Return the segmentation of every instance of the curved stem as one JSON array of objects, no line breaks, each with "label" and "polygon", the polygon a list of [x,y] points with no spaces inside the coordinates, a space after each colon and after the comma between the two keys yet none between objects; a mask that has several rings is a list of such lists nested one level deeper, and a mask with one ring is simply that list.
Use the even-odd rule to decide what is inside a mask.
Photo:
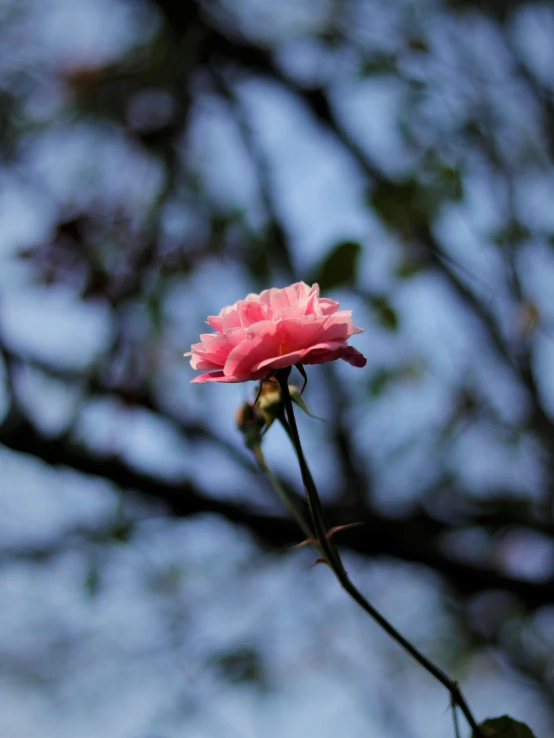
[{"label": "curved stem", "polygon": [[259,446],[253,452],[259,467],[267,476],[272,484],[279,497],[295,521],[301,529],[307,539],[313,539],[313,532],[300,511],[299,511],[294,502],[287,493],[280,481],[268,465],[263,454]]},{"label": "curved stem", "polygon": [[453,703],[459,706],[473,731],[474,738],[482,738],[482,734],[474,717],[457,683],[423,654],[409,641],[382,615],[376,610],[351,582],[344,567],[338,550],[327,534],[329,530],[317,489],[304,455],[298,431],[288,384],[289,369],[277,370],[275,375],[280,385],[286,416],[290,430],[291,439],[298,459],[315,532],[321,548],[329,565],[343,588],[378,624],[392,638],[449,691]]},{"label": "curved stem", "polygon": [[455,738],[461,738],[461,736],[458,718],[457,710],[457,706],[453,700],[451,705],[452,709],[453,721]]}]

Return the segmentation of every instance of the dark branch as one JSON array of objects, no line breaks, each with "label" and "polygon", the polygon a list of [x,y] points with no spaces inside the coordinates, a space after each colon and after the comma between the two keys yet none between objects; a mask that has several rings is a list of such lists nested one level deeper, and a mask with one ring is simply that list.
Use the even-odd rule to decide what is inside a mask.
[{"label": "dark branch", "polygon": [[[260,542],[267,546],[280,548],[298,543],[299,531],[290,520],[253,511],[244,505],[217,499],[207,495],[187,478],[174,484],[134,470],[118,458],[94,457],[89,450],[65,438],[43,438],[27,420],[13,413],[0,428],[0,443],[16,452],[29,454],[52,466],[66,466],[84,474],[102,477],[115,485],[125,494],[136,493],[146,501],[157,505],[175,517],[188,517],[200,514],[216,514],[244,527]],[[393,520],[368,512],[361,520],[356,510],[357,519],[364,525],[344,538],[344,545],[359,554],[370,558],[388,556],[412,563],[426,565],[440,573],[460,595],[468,596],[492,589],[507,590],[518,596],[527,607],[532,608],[551,603],[554,581],[529,582],[487,569],[449,559],[439,548],[440,536],[452,529],[448,525],[429,519],[402,518]],[[347,511],[343,506],[338,509],[329,508],[329,516],[334,524],[343,523]]]}]

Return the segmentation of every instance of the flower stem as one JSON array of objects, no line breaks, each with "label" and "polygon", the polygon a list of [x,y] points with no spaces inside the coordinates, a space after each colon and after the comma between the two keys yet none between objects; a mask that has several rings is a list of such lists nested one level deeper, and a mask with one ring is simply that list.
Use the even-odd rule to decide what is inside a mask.
[{"label": "flower stem", "polygon": [[460,728],[459,724],[457,711],[457,707],[456,703],[452,700],[451,704],[453,719],[454,730],[455,738],[461,738]]},{"label": "flower stem", "polygon": [[290,368],[276,371],[275,376],[280,385],[284,407],[290,431],[290,436],[298,459],[316,536],[327,563],[343,588],[357,604],[369,614],[388,635],[392,638],[449,691],[453,704],[458,705],[472,729],[475,738],[482,738],[482,733],[457,683],[423,654],[398,631],[392,625],[386,618],[377,611],[359,591],[350,580],[342,562],[338,549],[327,535],[329,529],[318,492],[304,455],[299,435],[287,380],[290,373]]},{"label": "flower stem", "polygon": [[279,497],[295,521],[303,532],[307,539],[313,539],[313,533],[309,525],[300,511],[287,493],[280,481],[268,465],[262,452],[261,447],[257,447],[254,451],[254,455],[261,470],[267,475]]}]

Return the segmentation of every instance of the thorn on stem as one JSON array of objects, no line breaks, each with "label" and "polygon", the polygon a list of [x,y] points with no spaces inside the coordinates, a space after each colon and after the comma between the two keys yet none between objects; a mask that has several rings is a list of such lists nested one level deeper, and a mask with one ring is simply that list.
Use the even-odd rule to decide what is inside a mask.
[{"label": "thorn on stem", "polygon": [[[356,522],[352,523],[339,526],[334,526],[326,533],[325,538],[328,540],[330,540],[332,536],[341,531],[349,528],[362,526],[364,524],[361,522]],[[308,538],[295,545],[294,544],[293,548],[298,548],[303,547],[309,545],[318,546],[320,545],[320,541],[314,538]]]},{"label": "thorn on stem", "polygon": [[294,545],[293,548],[300,548],[309,545],[319,546],[319,542],[315,539],[311,538],[307,538],[299,543]]},{"label": "thorn on stem", "polygon": [[336,526],[330,529],[326,535],[326,538],[329,540],[334,534],[343,530],[364,525],[364,523],[360,521],[361,522],[356,522],[339,526]]},{"label": "thorn on stem", "polygon": [[319,558],[309,567],[312,568],[313,568],[319,564],[326,564],[328,563],[326,559],[324,558]]}]

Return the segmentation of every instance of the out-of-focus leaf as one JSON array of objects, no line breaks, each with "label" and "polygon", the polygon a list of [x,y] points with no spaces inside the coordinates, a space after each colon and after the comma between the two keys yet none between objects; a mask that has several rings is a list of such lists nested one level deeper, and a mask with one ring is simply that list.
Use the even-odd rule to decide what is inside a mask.
[{"label": "out-of-focus leaf", "polygon": [[422,260],[413,259],[405,257],[395,269],[395,275],[401,279],[408,279],[414,276],[423,270],[428,265]]},{"label": "out-of-focus leaf", "polygon": [[425,39],[420,36],[411,36],[408,40],[408,48],[412,51],[424,53],[429,51],[428,45]]},{"label": "out-of-focus leaf", "polygon": [[521,244],[528,240],[531,234],[527,226],[515,220],[512,220],[503,228],[497,231],[492,234],[492,240],[499,245],[505,245],[516,246]]},{"label": "out-of-focus leaf", "polygon": [[337,244],[326,257],[321,265],[314,279],[320,286],[321,290],[325,291],[340,286],[354,284],[356,278],[358,261],[361,250],[361,246],[358,242],[344,241]]},{"label": "out-of-focus leaf", "polygon": [[375,311],[376,316],[381,325],[387,329],[395,332],[399,326],[399,320],[397,312],[391,304],[386,296],[371,296],[369,299],[372,306]]},{"label": "out-of-focus leaf", "polygon": [[412,231],[433,219],[445,201],[459,201],[463,196],[463,183],[460,169],[442,166],[437,170],[430,172],[425,182],[412,179],[396,182],[384,182],[379,184],[370,194],[369,200],[370,204],[381,218],[385,222],[404,231]]},{"label": "out-of-focus leaf", "polygon": [[370,379],[369,386],[370,396],[377,397],[381,395],[392,378],[392,372],[386,368],[382,367],[375,372]]},{"label": "out-of-focus leaf", "polygon": [[370,378],[369,387],[370,396],[376,397],[380,396],[388,386],[396,382],[400,382],[414,380],[422,376],[424,367],[420,361],[417,360],[393,367],[381,367],[376,370]]},{"label": "out-of-focus leaf", "polygon": [[383,182],[373,189],[369,199],[371,205],[382,219],[387,223],[405,230],[412,229],[428,218],[430,214],[430,203],[424,201],[419,184],[415,180],[409,179],[402,182]]},{"label": "out-of-focus leaf", "polygon": [[146,308],[152,326],[157,334],[159,334],[161,330],[163,319],[163,303],[161,293],[157,290],[151,290],[146,297]]},{"label": "out-of-focus leaf", "polygon": [[151,591],[159,595],[167,597],[175,597],[178,593],[183,579],[184,573],[183,568],[176,564],[171,563],[160,569],[156,569],[150,573],[147,579],[148,585]]},{"label": "out-of-focus leaf", "polygon": [[397,60],[396,55],[390,54],[378,54],[364,59],[360,66],[358,73],[358,76],[363,79],[372,76],[391,74],[397,74]]},{"label": "out-of-focus leaf", "polygon": [[217,655],[212,661],[218,670],[225,679],[233,683],[250,683],[261,688],[265,687],[265,677],[262,663],[259,654],[253,649],[248,647],[244,647],[233,650],[225,651]]},{"label": "out-of-focus leaf", "polygon": [[264,244],[256,244],[248,255],[245,261],[252,276],[258,281],[264,283],[268,283],[270,280],[271,272],[268,249],[266,248]]},{"label": "out-of-focus leaf", "polygon": [[518,329],[521,336],[527,338],[535,331],[540,324],[541,320],[541,315],[538,306],[533,302],[528,300],[520,304],[516,314],[516,326]]},{"label": "out-of-focus leaf", "polygon": [[448,167],[444,166],[438,171],[437,182],[438,187],[437,196],[455,201],[460,201],[463,197],[463,181],[460,169],[453,167]]},{"label": "out-of-focus leaf", "polygon": [[21,125],[23,121],[18,106],[15,96],[10,95],[6,90],[0,88],[0,140],[2,151],[2,157],[5,162],[13,155],[18,137],[17,124]]},{"label": "out-of-focus leaf", "polygon": [[[483,722],[479,725],[480,730],[484,738],[536,738],[528,726],[523,723],[516,721],[506,715],[498,718],[488,719]],[[472,737],[475,738],[475,732]]]},{"label": "out-of-focus leaf", "polygon": [[132,521],[123,521],[113,527],[110,532],[110,539],[119,543],[127,543],[130,539],[134,531],[134,525]]},{"label": "out-of-focus leaf", "polygon": [[98,567],[96,565],[92,565],[89,569],[86,576],[84,583],[84,588],[85,592],[91,599],[97,595],[100,589],[101,579]]}]

